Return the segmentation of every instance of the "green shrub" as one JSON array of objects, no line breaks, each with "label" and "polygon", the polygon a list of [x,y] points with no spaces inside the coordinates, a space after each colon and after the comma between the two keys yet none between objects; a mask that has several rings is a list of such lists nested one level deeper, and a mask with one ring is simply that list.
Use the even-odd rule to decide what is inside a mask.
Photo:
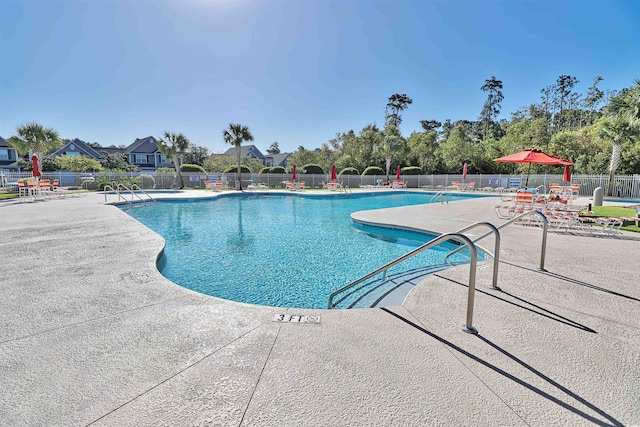
[{"label": "green shrub", "polygon": [[384,175],[385,171],[381,168],[377,166],[369,166],[363,171],[362,175]]},{"label": "green shrub", "polygon": [[95,184],[98,190],[103,191],[105,186],[109,185],[110,186],[112,185],[111,181],[105,176],[97,176],[95,180]]},{"label": "green shrub", "polygon": [[202,166],[194,164],[182,164],[180,167],[181,172],[189,173],[192,172],[197,172],[201,173],[206,174],[205,170]]},{"label": "green shrub", "polygon": [[[223,172],[224,173],[236,173],[237,171],[237,165],[233,165],[235,166],[230,166],[226,168]],[[241,165],[241,172],[244,173],[251,173],[251,171],[247,166],[243,165]]]},{"label": "green shrub", "polygon": [[281,166],[274,166],[270,168],[269,173],[276,174],[284,174],[285,172],[285,168]]},{"label": "green shrub", "polygon": [[325,174],[325,173],[321,166],[316,164],[309,164],[302,166],[301,171],[305,174]]},{"label": "green shrub", "polygon": [[411,166],[407,167],[401,168],[401,173],[404,175],[421,175],[423,174],[423,170],[419,167],[415,166]]},{"label": "green shrub", "polygon": [[144,175],[140,175],[141,183],[141,188],[146,189],[151,189],[155,188],[155,179],[153,176],[146,174],[142,174]]},{"label": "green shrub", "polygon": [[351,167],[346,167],[339,172],[338,175],[360,175],[359,171],[355,168]]},{"label": "green shrub", "polygon": [[156,173],[174,173],[176,172],[175,168],[162,167],[155,170]]},{"label": "green shrub", "polygon": [[264,167],[260,170],[259,174],[268,173],[277,174],[281,174],[285,173],[285,168],[281,166],[275,166],[271,167]]}]

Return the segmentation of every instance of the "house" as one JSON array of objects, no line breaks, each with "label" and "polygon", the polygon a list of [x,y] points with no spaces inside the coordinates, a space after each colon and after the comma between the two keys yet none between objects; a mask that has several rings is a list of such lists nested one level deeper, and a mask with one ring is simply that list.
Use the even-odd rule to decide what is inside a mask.
[{"label": "house", "polygon": [[286,167],[287,160],[292,153],[279,153],[275,154],[266,154],[263,164],[270,167],[279,166]]},{"label": "house", "polygon": [[17,161],[19,157],[16,149],[10,146],[4,138],[0,137],[0,171],[9,171],[18,170]]},{"label": "house", "polygon": [[[255,145],[249,145],[245,146],[241,146],[241,158],[245,158],[256,159],[260,161],[260,162],[264,164],[265,157]],[[236,158],[237,154],[236,147],[232,147],[227,150],[223,155],[228,155]]]},{"label": "house", "polygon": [[158,147],[158,140],[152,136],[148,136],[148,137],[137,139],[123,151],[129,163],[137,166],[141,172],[152,172],[161,167],[174,168],[173,162],[168,161],[167,157],[161,153]]},{"label": "house", "polygon": [[57,156],[76,156],[83,155],[91,158],[97,160],[101,159],[101,154],[97,150],[90,146],[85,142],[77,138],[75,138],[58,149],[51,152],[52,155]]}]

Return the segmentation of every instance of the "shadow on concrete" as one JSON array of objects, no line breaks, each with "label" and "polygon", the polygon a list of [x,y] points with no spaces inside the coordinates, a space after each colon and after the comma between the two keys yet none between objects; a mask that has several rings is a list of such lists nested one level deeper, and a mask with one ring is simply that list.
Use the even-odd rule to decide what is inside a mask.
[{"label": "shadow on concrete", "polygon": [[[503,290],[498,290],[490,292],[485,291],[476,287],[475,291],[504,302],[526,310],[541,316],[590,333],[596,333],[598,332],[589,327],[556,313],[518,297]],[[523,303],[535,308],[534,309],[500,297],[493,292],[499,292],[509,296]],[[435,276],[461,286],[468,288],[468,285],[449,278],[434,274]]]},{"label": "shadow on concrete", "polygon": [[603,292],[613,295],[632,300],[640,302],[640,299],[632,296],[627,295],[592,284],[576,279],[556,273],[548,271],[542,271],[514,264],[508,262],[500,261],[502,263],[506,264],[533,272],[546,275],[551,277],[565,281],[570,283],[579,285]]},{"label": "shadow on concrete", "polygon": [[570,397],[574,399],[605,418],[608,422],[599,419],[569,404],[562,401],[537,387],[474,355],[419,325],[392,311],[386,308],[380,308],[385,312],[393,316],[427,335],[459,353],[475,361],[510,380],[522,386],[544,398],[581,417],[588,421],[601,426],[623,426],[623,424],[607,413],[573,392],[524,362],[500,347],[478,334],[477,337],[484,342],[508,357]]}]

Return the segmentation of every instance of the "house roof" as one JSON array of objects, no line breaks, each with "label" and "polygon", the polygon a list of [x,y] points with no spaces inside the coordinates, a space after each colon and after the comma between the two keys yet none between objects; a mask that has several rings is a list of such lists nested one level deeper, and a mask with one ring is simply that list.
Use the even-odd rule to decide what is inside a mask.
[{"label": "house roof", "polygon": [[0,147],[9,147],[9,144],[8,143],[4,138],[0,137]]},{"label": "house roof", "polygon": [[[260,159],[264,159],[265,157],[255,145],[248,145],[244,146],[241,146],[241,157],[251,157]],[[224,154],[226,155],[236,156],[236,147],[229,148]]]},{"label": "house roof", "polygon": [[285,165],[287,158],[292,154],[290,153],[279,153],[275,154],[268,154],[264,157],[268,159],[273,159],[273,164],[276,166],[285,166]]},{"label": "house roof", "polygon": [[97,147],[96,150],[101,152],[105,152],[109,154],[118,154],[116,153],[124,154],[126,149],[125,148],[109,147]]},{"label": "house roof", "polygon": [[73,139],[58,149],[53,150],[51,154],[56,155],[60,155],[68,151],[76,151],[86,155],[93,158],[98,159],[101,157],[100,153],[95,149],[87,144],[87,143],[77,138]]},{"label": "house roof", "polygon": [[124,150],[124,153],[133,153],[150,154],[155,153],[159,151],[157,143],[157,139],[152,136],[148,136],[148,137],[136,139],[135,141]]}]

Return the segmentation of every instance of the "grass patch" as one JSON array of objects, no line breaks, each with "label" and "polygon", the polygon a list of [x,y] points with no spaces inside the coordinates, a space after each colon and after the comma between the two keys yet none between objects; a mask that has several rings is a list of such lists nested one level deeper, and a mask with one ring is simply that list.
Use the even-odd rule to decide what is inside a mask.
[{"label": "grass patch", "polygon": [[589,217],[635,217],[636,213],[635,209],[618,206],[592,206],[592,214],[586,213],[586,209],[582,214],[582,216]]},{"label": "grass patch", "polygon": [[[632,208],[623,207],[619,206],[593,206],[590,214],[585,211],[581,212],[581,216],[586,217],[623,217],[636,218],[636,210]],[[628,223],[620,228],[622,230],[634,232],[640,232],[640,227],[636,227],[634,222]]]},{"label": "grass patch", "polygon": [[17,198],[18,198],[18,196],[17,194],[5,193],[0,193],[0,200],[10,199]]}]

